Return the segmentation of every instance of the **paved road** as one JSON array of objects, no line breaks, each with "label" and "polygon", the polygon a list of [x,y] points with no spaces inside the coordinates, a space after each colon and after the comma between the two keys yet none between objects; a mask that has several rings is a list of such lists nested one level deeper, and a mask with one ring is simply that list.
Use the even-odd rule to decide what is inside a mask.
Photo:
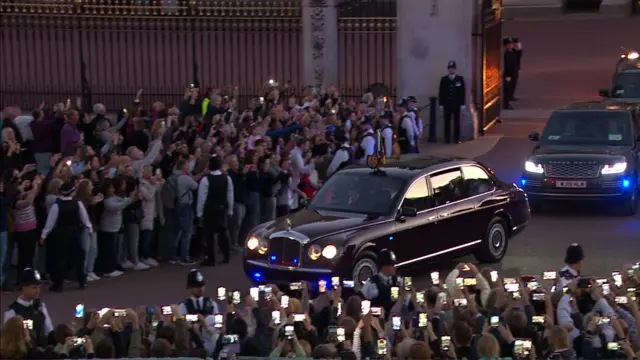
[{"label": "paved road", "polygon": [[[610,20],[527,22],[506,24],[506,34],[521,37],[526,50],[518,94],[523,100],[514,104],[522,114],[532,114],[577,100],[594,98],[599,88],[606,87],[611,78],[611,73],[619,45],[640,44],[640,34],[631,32],[633,19],[623,20]],[[507,256],[495,267],[511,274],[538,274],[542,271],[561,267],[565,247],[573,242],[581,242],[587,255],[585,273],[606,275],[611,270],[640,259],[640,217],[619,217],[595,208],[555,209],[552,213],[534,216],[528,229],[511,243]],[[188,269],[176,266],[164,266],[147,272],[127,274],[117,279],[101,280],[85,291],[71,290],[61,294],[44,293],[43,297],[56,321],[65,321],[73,317],[73,306],[81,301],[88,307],[126,307],[147,304],[166,304],[179,301],[184,295],[185,277]],[[530,130],[541,130],[545,121],[534,116],[510,119],[492,128],[489,134],[501,136],[494,149],[478,158],[494,169],[501,178],[511,182],[518,182],[521,167],[533,145],[525,137]],[[231,264],[203,270],[208,284],[208,293],[213,296],[218,285],[232,289],[248,290],[249,284],[242,271],[241,259],[236,255]],[[425,283],[425,267],[411,271],[418,286]],[[16,294],[4,294],[0,299],[4,308]],[[445,269],[453,264],[439,264]]]}]

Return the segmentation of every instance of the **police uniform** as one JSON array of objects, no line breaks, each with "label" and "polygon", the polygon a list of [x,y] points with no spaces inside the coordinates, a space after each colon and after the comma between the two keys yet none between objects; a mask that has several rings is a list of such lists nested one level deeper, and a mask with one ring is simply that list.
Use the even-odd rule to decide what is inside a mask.
[{"label": "police uniform", "polygon": [[[376,142],[373,130],[370,128],[363,132],[359,140],[359,144],[355,154],[356,159],[361,162],[366,160],[367,156],[374,155],[375,153]],[[361,124],[367,126],[371,126],[373,122],[369,116],[365,116],[365,117]]]},{"label": "police uniform", "polygon": [[341,143],[341,146],[336,149],[333,156],[332,160],[327,169],[327,175],[328,177],[337,172],[348,166],[353,164],[355,162],[353,149],[349,142],[345,132],[343,129],[338,129],[335,134],[335,138],[337,142]]},{"label": "police uniform", "polygon": [[402,154],[414,153],[415,143],[414,121],[410,113],[407,111],[409,106],[407,100],[403,99],[398,106],[398,111],[402,113],[398,124],[397,125],[397,129],[398,143]]},{"label": "police uniform", "polygon": [[417,98],[414,96],[408,96],[407,99],[409,107],[408,111],[411,115],[414,122],[414,130],[415,148],[415,152],[419,154],[419,147],[420,141],[423,131],[423,123],[422,118],[420,115],[420,110],[416,106],[417,102]]},{"label": "police uniform", "polygon": [[47,245],[52,282],[51,291],[61,291],[69,265],[75,270],[78,282],[83,289],[86,285],[85,262],[85,253],[82,246],[80,234],[85,226],[91,232],[93,229],[86,210],[82,202],[71,198],[76,189],[72,182],[66,182],[59,187],[61,196],[51,208],[48,214],[46,223],[41,236],[42,240],[47,239]]},{"label": "police uniform", "polygon": [[381,142],[380,146],[384,154],[387,158],[391,157],[393,154],[393,136],[394,138],[393,125],[390,123],[393,119],[393,112],[390,110],[385,110],[381,115],[381,119],[387,119],[389,123],[382,127],[381,132]]},{"label": "police uniform", "polygon": [[[460,121],[461,108],[466,107],[466,94],[464,78],[454,73],[442,77],[439,86],[439,102],[444,114],[445,142],[451,143],[451,123],[453,117],[453,140],[460,143],[460,130],[461,126]],[[456,61],[450,61],[447,66],[448,69],[457,69]]]},{"label": "police uniform", "polygon": [[[517,56],[513,49],[505,49],[504,55],[503,74],[503,109],[512,109],[510,102],[513,98],[515,89],[514,85],[514,81],[518,74],[518,69]],[[509,38],[505,38],[503,41],[504,46],[508,46],[513,44],[513,39]]]},{"label": "police uniform", "polygon": [[[371,301],[371,307],[382,307],[385,312],[385,317],[387,319],[395,302],[391,297],[391,287],[403,287],[403,279],[395,275],[390,277],[386,276],[379,272],[371,277],[368,281],[363,284],[361,291],[362,297]],[[387,249],[382,249],[378,255],[378,267],[381,268],[384,266],[395,266],[397,262],[395,254],[391,251]]]},{"label": "police uniform", "polygon": [[559,271],[559,277],[563,287],[580,277],[580,271],[574,269],[569,265],[574,265],[580,262],[584,259],[584,252],[582,248],[579,244],[574,243],[569,246],[566,251],[565,260],[564,260],[566,265]]},{"label": "police uniform", "polygon": [[515,93],[517,89],[519,74],[521,68],[521,64],[523,52],[522,49],[522,45],[519,39],[514,37],[513,41],[516,45],[516,46],[513,51],[515,52],[516,64],[516,74],[513,80],[513,85],[512,83],[513,90],[513,94],[511,100],[512,101],[516,101],[518,100],[516,96],[515,97]]},{"label": "police uniform", "polygon": [[[215,321],[214,315],[219,313],[219,309],[217,303],[210,298],[202,296],[200,297],[191,296],[179,304],[178,309],[180,315],[195,314],[203,316],[210,329],[214,329]],[[198,269],[193,269],[188,273],[187,280],[187,289],[200,288],[204,287],[206,283],[205,283],[203,275]],[[201,337],[205,350],[208,352],[213,352],[219,333],[216,329],[213,335],[207,333],[205,329],[201,327]]]},{"label": "police uniform", "polygon": [[[47,337],[49,333],[53,331],[52,321],[49,315],[45,304],[38,299],[32,300],[27,300],[20,296],[17,300],[9,305],[8,309],[4,314],[4,322],[15,316],[20,316],[25,320],[30,320],[32,323],[32,327],[29,331],[34,343],[43,347],[47,345]],[[42,282],[39,272],[31,268],[27,268],[21,273],[19,287],[40,286]]]}]

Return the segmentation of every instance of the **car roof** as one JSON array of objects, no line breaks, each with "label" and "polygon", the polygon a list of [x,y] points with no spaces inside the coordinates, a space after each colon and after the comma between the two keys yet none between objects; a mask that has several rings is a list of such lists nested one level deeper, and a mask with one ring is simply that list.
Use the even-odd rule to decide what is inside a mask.
[{"label": "car roof", "polygon": [[[397,160],[393,159],[388,159],[384,165],[380,166],[380,170],[384,172],[389,176],[396,178],[410,179],[416,176],[455,166],[470,165],[478,164],[477,162],[465,158],[447,155],[421,155],[410,158]],[[353,165],[339,172],[344,174],[354,173],[361,174],[375,171],[364,165]]]},{"label": "car roof", "polygon": [[640,69],[640,59],[635,59],[637,60],[626,60],[622,62],[618,65],[617,70],[618,73],[623,72],[631,71]]},{"label": "car roof", "polygon": [[632,104],[624,101],[619,101],[614,99],[610,99],[605,101],[595,101],[579,102],[573,103],[563,108],[555,110],[554,112],[564,112],[587,111],[606,111],[619,112],[623,111],[627,112],[631,112],[637,105]]}]

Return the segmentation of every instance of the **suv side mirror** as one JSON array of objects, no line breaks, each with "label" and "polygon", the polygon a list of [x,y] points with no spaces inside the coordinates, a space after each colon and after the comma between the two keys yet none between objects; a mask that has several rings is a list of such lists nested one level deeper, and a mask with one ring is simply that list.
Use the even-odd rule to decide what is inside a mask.
[{"label": "suv side mirror", "polygon": [[599,95],[606,98],[610,97],[610,90],[608,89],[603,89],[599,91]]},{"label": "suv side mirror", "polygon": [[417,209],[414,207],[402,206],[399,212],[399,217],[416,217],[417,215]]},{"label": "suv side mirror", "polygon": [[528,136],[529,140],[538,142],[540,138],[540,134],[536,131],[532,131]]}]

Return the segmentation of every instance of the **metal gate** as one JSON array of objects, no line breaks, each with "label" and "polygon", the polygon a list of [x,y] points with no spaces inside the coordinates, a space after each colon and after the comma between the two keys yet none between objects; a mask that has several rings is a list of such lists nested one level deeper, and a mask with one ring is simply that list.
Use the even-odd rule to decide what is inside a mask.
[{"label": "metal gate", "polygon": [[482,49],[481,53],[482,71],[482,90],[480,91],[481,97],[482,110],[480,114],[479,124],[478,128],[482,129],[481,134],[496,122],[500,120],[501,102],[501,80],[502,46],[502,0],[481,0],[482,4],[480,14]]},{"label": "metal gate", "polygon": [[338,3],[339,37],[339,73],[341,96],[354,100],[359,99],[372,84],[383,84],[390,90],[391,96],[395,97],[397,77],[396,62],[396,1],[390,0],[343,0]]},{"label": "metal gate", "polygon": [[43,100],[49,104],[82,94],[112,107],[128,104],[139,87],[144,89],[143,101],[163,100],[179,104],[186,85],[197,82],[202,88],[239,86],[241,104],[247,104],[269,78],[294,84],[302,84],[301,5],[299,0],[222,1],[206,0],[42,0],[23,1],[0,0],[2,51],[0,55],[0,105],[17,104],[25,108],[35,107]]}]

